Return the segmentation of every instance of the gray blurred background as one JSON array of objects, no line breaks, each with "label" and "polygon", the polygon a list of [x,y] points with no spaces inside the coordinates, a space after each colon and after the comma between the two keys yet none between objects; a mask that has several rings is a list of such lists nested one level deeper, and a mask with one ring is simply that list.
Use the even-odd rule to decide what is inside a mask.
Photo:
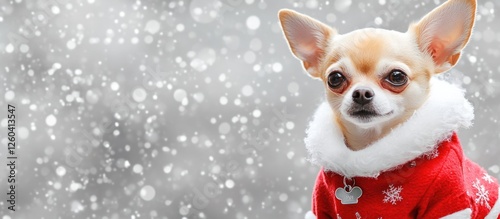
[{"label": "gray blurred background", "polygon": [[[5,169],[0,173],[0,219],[23,218],[142,218],[302,218],[310,208],[310,196],[318,168],[308,163],[303,140],[307,124],[317,106],[323,99],[323,87],[320,82],[310,79],[290,53],[277,21],[277,11],[282,8],[290,8],[310,15],[337,28],[342,34],[363,27],[378,27],[406,31],[409,22],[416,20],[444,1],[434,0],[365,0],[361,1],[343,0],[320,1],[314,0],[267,1],[261,0],[178,0],[174,1],[62,0],[0,0],[0,36],[1,138],[0,163]],[[496,15],[500,9],[500,1],[479,0],[475,30],[459,64],[443,77],[463,86],[475,108],[476,119],[473,128],[459,133],[466,154],[496,177],[500,178],[500,136],[499,132],[500,90],[500,18]],[[16,105],[18,150],[17,212],[7,211],[6,126],[7,104]]]}]

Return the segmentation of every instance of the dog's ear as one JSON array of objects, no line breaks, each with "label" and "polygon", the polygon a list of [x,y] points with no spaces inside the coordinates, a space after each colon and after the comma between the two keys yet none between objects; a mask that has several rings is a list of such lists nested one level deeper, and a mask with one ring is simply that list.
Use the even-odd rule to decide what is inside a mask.
[{"label": "dog's ear", "polygon": [[290,48],[294,55],[303,62],[303,65],[306,71],[313,77],[319,77],[321,73],[320,73],[318,68],[322,58],[325,54],[325,49],[327,48],[329,39],[336,31],[324,24],[312,18],[294,11],[292,10],[284,9],[279,11],[279,18],[283,32],[288,42]]},{"label": "dog's ear", "polygon": [[449,0],[422,18],[418,23],[411,25],[409,31],[413,31],[416,36],[419,49],[431,56],[435,65],[435,73],[440,73],[448,70],[456,64],[460,56],[462,50],[467,43],[470,37],[474,23],[476,10],[476,0]]}]

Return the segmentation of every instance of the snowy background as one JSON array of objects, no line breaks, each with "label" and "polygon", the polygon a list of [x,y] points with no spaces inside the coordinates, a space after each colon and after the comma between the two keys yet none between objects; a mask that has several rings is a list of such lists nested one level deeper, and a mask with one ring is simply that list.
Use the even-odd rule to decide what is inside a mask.
[{"label": "snowy background", "polygon": [[[379,27],[405,31],[409,22],[416,20],[443,1],[435,0],[365,0],[361,1],[341,0],[322,1],[308,0],[267,1],[259,0],[171,0],[163,1],[135,0],[0,0],[0,102],[1,138],[0,163],[5,170],[0,173],[0,214],[2,219],[19,218],[242,218],[302,218],[310,208],[311,190],[319,167],[309,165],[303,141],[306,125],[323,96],[323,84],[309,78],[302,70],[299,62],[292,57],[278,25],[277,11],[282,8],[296,9],[335,27],[342,33],[365,27]],[[473,129],[460,131],[461,140],[467,155],[484,167],[495,177],[500,178],[500,128],[498,124],[500,108],[500,18],[496,15],[500,9],[500,1],[479,0],[478,13],[474,34],[459,63],[447,77],[466,88],[468,97],[477,110]],[[19,146],[17,210],[15,214],[6,210],[6,103],[16,105],[17,133]]]}]

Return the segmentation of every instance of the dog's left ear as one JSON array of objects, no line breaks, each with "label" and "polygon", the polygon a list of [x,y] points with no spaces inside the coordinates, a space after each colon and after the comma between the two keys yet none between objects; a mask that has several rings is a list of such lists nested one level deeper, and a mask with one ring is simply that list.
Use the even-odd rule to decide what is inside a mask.
[{"label": "dog's left ear", "polygon": [[409,31],[412,31],[416,36],[418,45],[421,51],[430,55],[434,61],[435,67],[435,73],[440,73],[451,69],[457,62],[463,49],[467,43],[470,37],[474,23],[476,10],[476,0],[449,0],[442,5],[432,11],[423,18],[416,24],[411,24]]}]

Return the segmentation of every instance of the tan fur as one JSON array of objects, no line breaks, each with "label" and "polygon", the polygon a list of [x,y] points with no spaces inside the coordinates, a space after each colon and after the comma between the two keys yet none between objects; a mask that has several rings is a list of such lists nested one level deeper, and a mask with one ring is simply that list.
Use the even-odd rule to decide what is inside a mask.
[{"label": "tan fur", "polygon": [[357,37],[357,39],[353,39],[354,42],[352,48],[346,49],[346,53],[353,63],[359,73],[369,75],[374,75],[375,73],[377,62],[387,53],[384,46],[386,43],[384,38],[376,35],[370,36],[363,36],[371,33],[364,33],[362,37]]},{"label": "tan fur", "polygon": [[[468,41],[474,23],[476,4],[474,0],[450,0],[428,14],[419,23],[411,24],[407,33],[371,28],[358,30],[342,35],[337,33],[335,29],[331,28],[320,22],[305,15],[289,10],[281,10],[279,16],[285,36],[294,55],[303,62],[304,67],[312,77],[322,80],[325,87],[327,99],[336,117],[334,119],[338,124],[344,135],[346,143],[351,150],[360,150],[388,134],[391,129],[405,121],[426,101],[429,93],[429,81],[433,75],[448,70],[457,63],[461,51]],[[348,109],[353,106],[352,92],[360,86],[372,88],[375,93],[373,104],[379,115],[372,120],[360,122],[348,115]],[[394,68],[403,71],[409,78],[408,84],[400,90],[395,91],[383,86],[387,76]],[[347,87],[340,92],[328,88],[328,75],[334,71],[342,72],[347,81]]]}]

